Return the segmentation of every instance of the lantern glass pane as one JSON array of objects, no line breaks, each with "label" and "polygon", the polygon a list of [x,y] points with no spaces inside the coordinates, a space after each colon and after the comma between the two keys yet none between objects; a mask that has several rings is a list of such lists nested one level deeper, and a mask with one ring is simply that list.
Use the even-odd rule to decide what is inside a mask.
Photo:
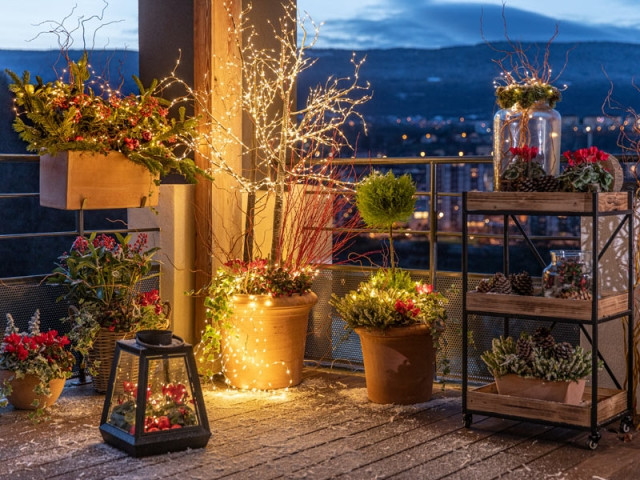
[{"label": "lantern glass pane", "polygon": [[185,355],[178,356],[164,356],[157,358],[149,357],[148,387],[144,433],[149,433],[198,425],[198,418],[196,414],[193,392],[187,371],[187,364]]},{"label": "lantern glass pane", "polygon": [[133,435],[135,431],[136,401],[138,382],[138,356],[125,351],[121,351],[116,368],[116,373],[114,378],[113,393],[109,404],[110,406],[109,414],[107,418],[108,423]]}]

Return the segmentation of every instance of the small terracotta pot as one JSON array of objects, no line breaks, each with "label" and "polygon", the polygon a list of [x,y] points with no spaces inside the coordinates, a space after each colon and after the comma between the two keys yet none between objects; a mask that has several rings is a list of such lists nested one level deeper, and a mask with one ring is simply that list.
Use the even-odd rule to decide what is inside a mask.
[{"label": "small terracotta pot", "polygon": [[574,405],[581,405],[585,386],[586,379],[582,379],[576,382],[562,381],[546,381],[541,379],[521,377],[514,374],[508,374],[500,377],[495,377],[496,387],[500,395],[508,395],[557,402]]},{"label": "small terracotta pot", "polygon": [[435,366],[435,351],[430,328],[425,325],[411,325],[413,326],[391,328],[386,330],[359,328],[354,329],[360,337],[363,355],[368,398],[374,403],[387,404],[411,404],[425,402],[431,399]]},{"label": "small terracotta pot", "polygon": [[[60,396],[65,385],[66,378],[53,379],[49,383],[51,394],[48,396],[38,395],[34,392],[34,388],[39,384],[39,379],[37,376],[28,374],[23,378],[10,380],[10,384],[12,389],[12,393],[6,397],[9,403],[17,409],[30,410],[34,410],[38,408],[45,408],[54,404]],[[4,370],[0,370],[0,384],[14,376],[13,371]],[[37,407],[32,403],[37,399],[39,403]]]},{"label": "small terracotta pot", "polygon": [[275,298],[263,295],[235,295],[233,302],[233,314],[230,320],[233,328],[223,328],[221,341],[223,370],[228,382],[236,388],[268,390],[295,386],[301,382],[309,313],[312,307],[317,301],[317,295],[312,292],[303,295]]}]

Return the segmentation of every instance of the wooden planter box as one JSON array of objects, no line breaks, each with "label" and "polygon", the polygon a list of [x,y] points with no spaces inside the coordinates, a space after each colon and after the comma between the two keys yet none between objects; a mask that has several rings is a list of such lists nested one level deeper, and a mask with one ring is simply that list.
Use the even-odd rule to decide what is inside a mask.
[{"label": "wooden planter box", "polygon": [[[471,215],[475,211],[491,212],[495,210],[495,213],[520,211],[525,212],[540,212],[591,213],[593,209],[593,193],[541,192],[469,192],[467,198],[467,210]],[[598,203],[597,208],[599,212],[608,212],[623,211],[628,208],[628,197],[627,192],[607,192],[598,194]]]},{"label": "wooden planter box", "polygon": [[[582,427],[590,427],[592,387],[586,387],[580,405],[573,405],[550,401],[498,394],[495,382],[487,385],[468,391],[467,402],[467,408],[475,412],[526,418]],[[598,425],[606,422],[627,409],[627,391],[599,387],[598,392],[597,417]]]},{"label": "wooden planter box", "polygon": [[507,374],[500,377],[495,377],[495,384],[500,395],[509,395],[519,397],[565,403],[565,404],[580,405],[582,401],[585,387],[586,379],[582,379],[578,381],[546,381],[542,379],[522,377],[514,374]]},{"label": "wooden planter box", "polygon": [[[549,318],[564,318],[576,320],[591,321],[592,309],[592,302],[588,300],[580,300],[509,294],[480,293],[472,291],[466,294],[466,306],[469,311],[476,312],[517,315],[518,312],[522,312],[529,316],[532,315]],[[628,310],[628,298],[626,293],[607,295],[598,300],[598,319],[600,319],[619,314]]]},{"label": "wooden planter box", "polygon": [[45,155],[40,158],[40,206],[69,210],[85,210],[131,208],[158,205],[158,186],[154,183],[155,178],[144,166],[134,163],[118,152],[111,152],[106,155],[91,152],[70,151],[59,153],[55,156]]}]

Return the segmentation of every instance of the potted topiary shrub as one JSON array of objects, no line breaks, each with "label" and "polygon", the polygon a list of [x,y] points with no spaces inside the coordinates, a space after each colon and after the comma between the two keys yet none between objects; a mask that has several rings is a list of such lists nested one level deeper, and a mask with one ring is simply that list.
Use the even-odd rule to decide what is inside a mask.
[{"label": "potted topiary shrub", "polygon": [[517,342],[511,337],[502,337],[492,340],[492,349],[483,353],[482,358],[495,378],[498,394],[538,399],[577,405],[581,403],[586,379],[592,373],[592,353],[584,351],[579,345],[575,347],[567,342],[557,342],[546,327],[539,327],[533,335],[523,332]]},{"label": "potted topiary shrub", "polygon": [[412,215],[415,205],[415,187],[409,174],[396,178],[391,171],[385,175],[375,172],[360,183],[356,190],[356,204],[362,218],[368,226],[382,228],[388,232],[390,268],[380,269],[354,291],[341,298],[333,295],[331,303],[346,323],[346,328],[355,331],[360,338],[362,349],[368,398],[375,403],[413,404],[426,401],[431,398],[435,365],[435,353],[447,316],[445,308],[448,298],[434,290],[433,286],[412,280],[408,272],[397,268],[393,243],[393,230],[396,223],[405,221]]}]

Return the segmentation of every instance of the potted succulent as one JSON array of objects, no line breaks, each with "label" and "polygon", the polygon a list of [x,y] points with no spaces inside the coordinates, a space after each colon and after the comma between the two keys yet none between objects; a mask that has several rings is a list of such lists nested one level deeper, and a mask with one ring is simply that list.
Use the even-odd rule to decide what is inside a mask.
[{"label": "potted succulent", "polygon": [[362,347],[368,398],[375,403],[388,403],[409,404],[429,401],[432,393],[436,349],[447,318],[445,307],[449,300],[443,295],[435,291],[432,285],[412,281],[408,272],[396,268],[395,253],[393,242],[393,230],[396,223],[406,221],[413,212],[415,204],[415,187],[408,174],[397,178],[389,171],[385,176],[375,172],[359,184],[356,191],[356,203],[362,218],[368,226],[382,228],[388,232],[390,268],[380,269],[354,291],[341,298],[333,294],[331,303],[346,323],[346,328],[353,330],[359,335]]},{"label": "potted succulent", "polygon": [[577,405],[581,403],[586,379],[592,373],[592,353],[584,351],[579,345],[575,347],[567,342],[557,343],[547,328],[540,326],[532,336],[523,331],[517,341],[510,337],[493,338],[491,350],[483,353],[481,357],[495,378],[497,390],[499,394],[553,401]]},{"label": "potted succulent", "polygon": [[60,256],[56,267],[46,281],[50,284],[63,285],[67,292],[61,297],[74,307],[67,320],[73,324],[69,335],[73,343],[73,349],[89,361],[88,367],[94,378],[94,387],[101,392],[106,391],[115,344],[118,339],[133,338],[136,331],[148,329],[160,329],[168,327],[169,304],[162,302],[157,290],[141,292],[141,282],[153,278],[152,259],[158,248],[147,248],[147,234],[139,233],[134,243],[131,235],[124,236],[118,233],[112,235],[92,233],[89,237],[80,236],[75,239],[69,252]]},{"label": "potted succulent", "polygon": [[196,119],[185,117],[185,107],[178,108],[178,118],[170,118],[169,108],[179,102],[170,102],[158,96],[166,86],[154,81],[148,89],[134,76],[140,94],[125,96],[104,82],[96,81],[91,75],[88,55],[86,51],[78,61],[67,60],[66,75],[53,82],[45,83],[38,77],[33,81],[28,71],[21,77],[7,69],[12,82],[9,87],[15,98],[16,117],[13,126],[29,150],[42,155],[40,193],[42,206],[69,209],[85,209],[139,207],[143,196],[148,205],[157,203],[157,186],[160,176],[176,170],[190,181],[195,181],[197,174],[207,175],[188,156],[190,150],[184,146],[191,144],[196,129]]},{"label": "potted succulent", "polygon": [[70,377],[75,360],[73,355],[66,347],[69,343],[69,339],[55,330],[40,332],[40,314],[37,310],[30,320],[28,333],[19,331],[12,316],[7,313],[7,323],[0,351],[0,397],[6,397],[4,401],[0,400],[0,406],[5,406],[7,401],[19,409],[35,410],[33,418],[42,415],[47,407],[55,403],[63,390],[66,379]]},{"label": "potted succulent", "polygon": [[[331,163],[331,159],[350,147],[341,129],[348,119],[362,120],[355,108],[369,98],[358,77],[360,63],[354,61],[354,77],[334,78],[310,91],[306,102],[297,101],[296,77],[315,63],[306,51],[316,42],[306,35],[298,42],[294,24],[305,30],[304,21],[298,22],[295,2],[284,2],[280,21],[273,22],[273,45],[258,48],[249,40],[259,34],[243,12],[242,19],[231,18],[229,24],[235,26],[230,33],[238,48],[238,63],[224,62],[233,77],[242,72],[245,92],[222,111],[210,111],[208,97],[220,92],[193,93],[205,124],[201,141],[206,146],[213,170],[227,176],[231,191],[244,193],[239,209],[244,215],[213,242],[213,255],[220,267],[205,291],[209,317],[198,350],[200,371],[208,376],[217,369],[214,361],[222,350],[222,369],[229,383],[235,387],[267,389],[294,386],[300,382],[309,311],[318,299],[310,290],[315,266],[331,260],[337,251],[347,245],[351,233],[332,235],[323,228],[329,225],[348,227],[340,211],[349,201],[344,195],[352,186]],[[238,138],[229,127],[239,116],[247,120],[244,138]],[[234,168],[229,159],[238,157],[238,151],[247,160],[242,169]]]}]

